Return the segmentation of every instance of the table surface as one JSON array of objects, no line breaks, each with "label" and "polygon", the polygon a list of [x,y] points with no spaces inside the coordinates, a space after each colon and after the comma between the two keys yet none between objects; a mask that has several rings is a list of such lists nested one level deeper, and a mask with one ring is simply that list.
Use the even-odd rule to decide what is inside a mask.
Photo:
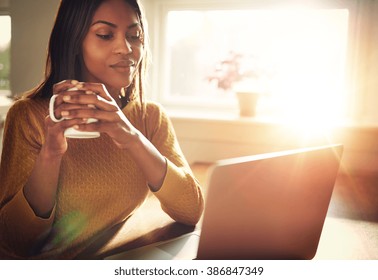
[{"label": "table surface", "polygon": [[[329,210],[324,225],[322,234],[320,239],[317,253],[314,259],[361,260],[373,259],[378,261],[378,183],[378,177],[365,177],[359,178],[342,175],[337,179]],[[143,206],[126,222],[111,229],[100,236],[83,252],[77,257],[81,259],[101,259],[109,255],[136,248],[156,242],[167,240],[198,229],[201,222],[195,227],[186,226],[175,222],[161,210],[158,200],[152,194]],[[204,192],[206,195],[206,188],[205,184],[209,164],[198,164],[193,166],[193,172],[204,187]]]}]

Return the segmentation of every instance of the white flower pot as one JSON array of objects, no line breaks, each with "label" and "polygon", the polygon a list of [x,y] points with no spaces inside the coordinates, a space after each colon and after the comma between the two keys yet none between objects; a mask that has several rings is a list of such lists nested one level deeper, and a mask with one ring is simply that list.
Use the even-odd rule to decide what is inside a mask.
[{"label": "white flower pot", "polygon": [[251,92],[236,92],[237,97],[238,99],[239,109],[239,113],[241,117],[252,117],[256,116],[256,109],[260,95],[259,93]]}]

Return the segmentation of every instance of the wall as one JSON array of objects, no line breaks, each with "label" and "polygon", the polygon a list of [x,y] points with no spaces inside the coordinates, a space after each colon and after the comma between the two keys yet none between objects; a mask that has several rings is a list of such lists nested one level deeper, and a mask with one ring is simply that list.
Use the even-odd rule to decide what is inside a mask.
[{"label": "wall", "polygon": [[37,85],[43,77],[46,58],[46,52],[50,31],[51,31],[57,8],[59,4],[59,0],[10,0],[10,9],[12,24],[11,59],[11,87],[12,93],[17,95]]},{"label": "wall", "polygon": [[9,7],[9,0],[0,0],[0,10],[7,10]]},{"label": "wall", "polygon": [[342,160],[342,171],[350,174],[369,175],[378,175],[378,147],[377,143],[378,135],[378,127],[361,127],[348,126],[333,128],[326,130],[283,125],[271,123],[250,119],[218,120],[220,119],[192,118],[172,116],[172,121],[182,149],[187,159],[190,163],[197,162],[211,162],[222,159],[276,151],[301,147],[323,145],[333,143],[340,143],[344,145],[344,152]]}]

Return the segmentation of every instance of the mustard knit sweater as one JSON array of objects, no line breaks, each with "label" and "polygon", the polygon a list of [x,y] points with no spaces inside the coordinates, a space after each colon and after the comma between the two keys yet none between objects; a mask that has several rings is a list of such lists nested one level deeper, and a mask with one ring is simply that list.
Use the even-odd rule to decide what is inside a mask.
[{"label": "mustard knit sweater", "polygon": [[[46,219],[36,216],[24,196],[23,187],[27,181],[44,140],[44,120],[48,111],[48,99],[21,99],[14,104],[7,115],[4,132],[3,147],[0,170],[0,258],[69,259],[73,258],[85,248],[91,238],[102,231],[126,219],[143,203],[150,191],[142,174],[127,152],[118,148],[106,134],[94,139],[68,139],[68,151],[64,154],[61,165],[58,190],[55,207],[50,217]],[[203,199],[200,187],[193,175],[180,149],[170,120],[158,104],[149,102],[146,105],[146,116],[142,118],[141,104],[137,101],[132,101],[122,110],[133,125],[146,136],[167,160],[168,164],[167,172],[162,188],[153,194],[160,200],[162,209],[176,221],[192,225],[197,223],[203,211]]]}]

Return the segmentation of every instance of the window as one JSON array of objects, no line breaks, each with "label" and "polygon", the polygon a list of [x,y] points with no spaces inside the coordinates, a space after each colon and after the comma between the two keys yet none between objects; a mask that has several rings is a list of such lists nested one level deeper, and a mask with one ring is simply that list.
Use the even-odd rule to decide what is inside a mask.
[{"label": "window", "polygon": [[[187,0],[176,4],[172,1],[160,1],[161,5],[157,17],[159,21],[159,42],[155,42],[156,38],[152,33],[154,66],[152,83],[158,90],[157,98],[169,109],[176,108],[196,111],[213,112],[220,115],[235,114],[237,101],[231,90],[219,89],[216,83],[209,81],[209,77],[220,62],[232,54],[241,54],[245,59],[246,68],[259,65],[265,70],[264,87],[265,96],[259,101],[259,116],[291,119],[314,116],[334,119],[346,117],[349,97],[345,86],[349,14],[348,10],[343,8],[275,7],[271,9],[261,5],[256,8],[246,4],[244,8],[240,3],[234,8],[230,5],[222,7],[226,0],[218,4],[208,0],[208,5],[191,4]],[[149,33],[157,31],[156,27]]]},{"label": "window", "polygon": [[0,15],[0,95],[8,95],[10,90],[10,83],[9,79],[10,73],[10,50],[11,28],[11,20],[10,16],[6,15]]}]

